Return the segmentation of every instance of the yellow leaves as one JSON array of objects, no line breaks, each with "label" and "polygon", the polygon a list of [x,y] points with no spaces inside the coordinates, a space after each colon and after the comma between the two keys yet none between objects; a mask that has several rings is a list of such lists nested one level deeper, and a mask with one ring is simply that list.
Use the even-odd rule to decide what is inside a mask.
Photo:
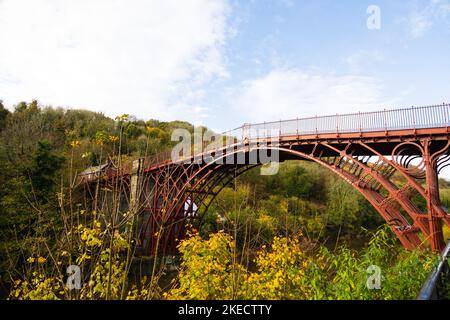
[{"label": "yellow leaves", "polygon": [[98,145],[103,145],[106,140],[107,140],[106,133],[103,131],[97,131],[95,135],[95,143]]},{"label": "yellow leaves", "polygon": [[[31,271],[26,275],[28,281],[19,278],[15,281],[9,297],[13,299],[56,299],[67,298],[68,291],[66,290],[64,280],[59,273],[52,272],[56,266],[65,276],[65,268],[70,264],[78,265],[83,271],[83,278],[80,289],[77,293],[76,298],[85,299],[105,299],[110,284],[110,292],[109,299],[120,299],[123,285],[123,281],[126,277],[125,249],[128,248],[128,238],[118,229],[112,230],[108,223],[103,223],[96,216],[103,217],[102,212],[91,218],[84,210],[79,211],[86,219],[66,232],[73,239],[74,246],[68,247],[63,247],[54,253],[55,258],[54,265],[49,265],[49,268],[43,268],[44,264],[53,261],[38,254],[28,257],[27,261],[30,265],[26,268]],[[141,283],[142,287],[135,287],[123,298],[132,299],[145,299],[150,295],[148,287]],[[159,293],[151,293],[151,297],[160,297],[157,284],[153,284],[152,289]],[[110,251],[111,234],[113,246]]]},{"label": "yellow leaves", "polygon": [[99,247],[101,246],[103,242],[100,238],[101,230],[101,223],[98,221],[94,220],[93,222],[93,226],[92,228],[86,227],[81,224],[77,227],[78,231],[80,234],[80,240],[84,242],[84,243],[88,248]]},{"label": "yellow leaves", "polygon": [[121,250],[126,248],[127,246],[127,241],[118,230],[115,230],[114,233],[114,248],[117,250]]},{"label": "yellow leaves", "polygon": [[[125,268],[125,264],[122,257],[116,252],[110,256],[109,248],[101,251],[99,255],[100,259],[98,260],[93,260],[94,264],[88,281],[81,289],[81,296],[86,299],[99,299],[106,298],[108,287],[108,282],[110,278],[110,292],[109,299],[119,299],[122,286],[122,280],[124,276]],[[111,262],[111,277],[109,277],[110,273],[110,260]]]},{"label": "yellow leaves", "polygon": [[38,272],[33,272],[30,281],[20,280],[15,280],[13,289],[10,293],[10,298],[22,300],[53,300],[60,299],[64,292],[61,282],[57,277],[47,277],[43,274]]},{"label": "yellow leaves", "polygon": [[47,259],[41,256],[39,256],[37,262],[38,260],[38,263],[42,264],[46,262],[47,260]]},{"label": "yellow leaves", "polygon": [[76,259],[76,263],[79,264],[83,263],[84,261],[92,259],[91,258],[91,256],[85,252],[82,255]]},{"label": "yellow leaves", "polygon": [[74,138],[78,135],[77,134],[76,130],[70,130],[66,129],[64,132],[65,136],[70,139],[70,138]]},{"label": "yellow leaves", "polygon": [[130,114],[123,114],[119,116],[116,116],[115,119],[117,121],[128,121],[129,115]]},{"label": "yellow leaves", "polygon": [[210,234],[209,239],[203,240],[197,232],[191,231],[188,239],[181,241],[178,247],[183,256],[182,269],[180,272],[180,284],[178,288],[171,290],[167,297],[170,299],[207,299],[211,298],[220,299],[231,299],[233,296],[233,281],[244,268],[238,264],[233,262],[232,253],[233,240],[231,236],[223,232],[219,232],[214,234]]},{"label": "yellow leaves", "polygon": [[27,260],[27,262],[31,264],[35,262],[40,263],[38,264],[42,264],[46,262],[48,260],[45,257],[39,256],[37,259],[33,257],[29,257]]},{"label": "yellow leaves", "polygon": [[81,157],[83,159],[90,157],[92,154],[91,152],[86,152],[82,154]]},{"label": "yellow leaves", "polygon": [[77,140],[74,140],[70,142],[69,145],[73,148],[79,147],[81,145],[81,141]]},{"label": "yellow leaves", "polygon": [[115,142],[119,140],[119,137],[118,136],[110,135],[109,135],[108,139],[110,140],[108,141]]},{"label": "yellow leaves", "polygon": [[275,287],[275,288],[280,286],[280,284],[279,279],[275,278],[273,281],[273,287]]},{"label": "yellow leaves", "polygon": [[147,126],[146,129],[147,133],[150,138],[154,138],[155,139],[162,136],[163,133],[161,129],[157,128],[155,128]]},{"label": "yellow leaves", "polygon": [[237,262],[238,258],[233,258],[233,248],[235,242],[232,237],[221,230],[219,233],[210,234],[209,239],[204,240],[196,233],[191,234],[190,238],[181,242],[179,248],[183,258],[182,263],[182,269],[179,276],[179,286],[169,292],[168,299],[229,299],[233,298],[254,299],[303,299],[307,297],[307,285],[303,285],[309,260],[304,254],[297,239],[275,237],[269,248],[263,247],[258,253],[256,258],[257,272],[251,272]]},{"label": "yellow leaves", "polygon": [[59,203],[62,203],[60,202],[64,201],[65,196],[64,193],[60,192],[57,192],[56,195]]},{"label": "yellow leaves", "polygon": [[[101,224],[99,221],[95,220],[93,221],[92,222],[92,227],[88,227],[83,225],[84,224],[79,224],[76,228],[81,240],[87,248],[93,249],[92,248],[101,246],[103,242],[100,238],[101,232]],[[85,215],[85,212],[81,213]]]}]

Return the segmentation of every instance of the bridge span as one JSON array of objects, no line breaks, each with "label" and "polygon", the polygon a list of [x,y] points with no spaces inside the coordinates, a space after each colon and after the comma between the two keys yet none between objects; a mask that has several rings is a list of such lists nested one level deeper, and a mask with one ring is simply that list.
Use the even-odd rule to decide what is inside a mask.
[{"label": "bridge span", "polygon": [[[406,249],[430,247],[438,252],[444,249],[443,228],[444,223],[450,226],[450,216],[441,205],[439,197],[438,173],[450,163],[450,103],[432,106],[305,118],[244,125],[236,129],[215,135],[181,155],[176,148],[148,158],[135,161],[132,170],[116,169],[107,173],[106,183],[119,179],[126,181],[125,189],[129,191],[129,208],[138,217],[137,232],[140,246],[145,253],[169,254],[176,250],[177,241],[185,236],[187,223],[200,224],[201,218],[217,195],[238,176],[250,169],[267,163],[274,164],[288,160],[301,160],[315,162],[335,173],[360,192],[386,221]],[[96,175],[84,178],[84,185],[89,188],[99,181]],[[393,179],[394,174],[402,179]]]}]

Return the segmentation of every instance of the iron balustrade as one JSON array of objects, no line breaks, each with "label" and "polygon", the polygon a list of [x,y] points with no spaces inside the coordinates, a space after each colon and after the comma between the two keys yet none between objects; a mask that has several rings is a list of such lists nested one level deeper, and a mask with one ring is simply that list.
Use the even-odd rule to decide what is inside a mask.
[{"label": "iron balustrade", "polygon": [[[215,136],[222,137],[224,141],[223,148],[237,143],[241,143],[245,140],[276,138],[282,136],[332,134],[363,132],[373,132],[412,129],[421,129],[442,127],[446,127],[450,126],[450,104],[444,103],[439,105],[416,107],[368,112],[362,112],[347,114],[340,114],[324,116],[318,116],[286,120],[249,124],[245,124],[235,129],[223,132]],[[166,162],[170,160],[170,152],[166,151],[165,152],[151,156],[148,163],[155,164]],[[212,141],[203,141],[203,151]]]},{"label": "iron balustrade", "polygon": [[450,104],[445,104],[421,107],[414,107],[399,109],[370,112],[346,114],[339,114],[327,116],[319,116],[279,121],[267,122],[251,124],[246,124],[233,130],[224,132],[220,135],[231,137],[235,137],[239,142],[245,139],[253,139],[264,138],[288,135],[301,135],[362,132],[369,132],[412,129],[421,129],[437,127],[447,127],[450,122]]}]

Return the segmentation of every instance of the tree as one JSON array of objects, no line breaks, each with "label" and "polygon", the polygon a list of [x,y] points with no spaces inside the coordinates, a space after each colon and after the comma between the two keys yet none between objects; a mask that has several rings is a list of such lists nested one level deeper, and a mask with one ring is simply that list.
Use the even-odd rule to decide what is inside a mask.
[{"label": "tree", "polygon": [[6,119],[10,112],[4,107],[3,102],[4,101],[0,100],[0,132],[3,129],[6,123]]},{"label": "tree", "polygon": [[33,187],[36,193],[40,194],[42,198],[40,199],[46,202],[47,200],[45,196],[49,195],[53,192],[55,183],[55,177],[57,172],[61,167],[64,161],[64,157],[54,155],[52,145],[48,141],[44,140],[38,142],[38,146],[36,151],[33,157],[33,166],[30,171],[30,176]]},{"label": "tree", "polygon": [[328,223],[332,228],[336,228],[350,230],[357,228],[360,224],[359,222],[361,209],[360,204],[360,196],[350,185],[337,178],[332,181],[328,192],[327,209]]}]

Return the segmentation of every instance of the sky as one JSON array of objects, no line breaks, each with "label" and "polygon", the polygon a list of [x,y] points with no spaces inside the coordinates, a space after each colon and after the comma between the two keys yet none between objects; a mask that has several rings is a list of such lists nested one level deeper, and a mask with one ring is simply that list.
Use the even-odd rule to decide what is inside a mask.
[{"label": "sky", "polygon": [[387,1],[275,0],[271,1],[199,0],[130,1],[112,0],[0,0],[0,98],[9,109],[21,101],[38,100],[41,104],[95,110],[112,117],[126,113],[141,119],[186,120],[198,125],[205,125],[219,132],[237,127],[246,122],[259,122],[310,116],[436,104],[450,101],[450,0]]}]

